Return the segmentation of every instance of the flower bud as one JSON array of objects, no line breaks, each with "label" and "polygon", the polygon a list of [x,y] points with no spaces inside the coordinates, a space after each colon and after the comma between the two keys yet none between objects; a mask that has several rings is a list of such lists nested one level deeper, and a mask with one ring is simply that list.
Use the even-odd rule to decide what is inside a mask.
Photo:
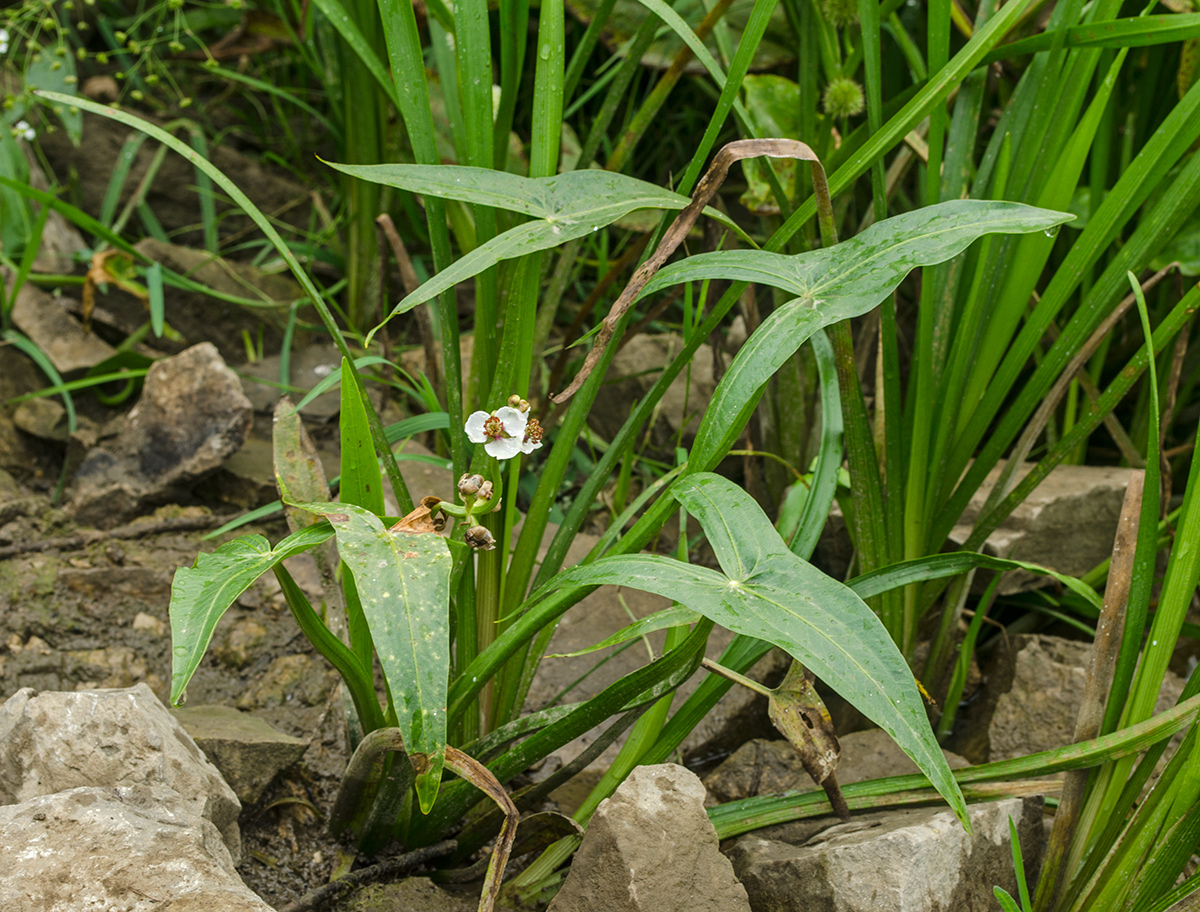
[{"label": "flower bud", "polygon": [[508,398],[507,403],[509,407],[518,408],[521,401],[521,397],[517,394],[513,394]]},{"label": "flower bud", "polygon": [[859,21],[859,16],[857,0],[821,0],[820,9],[827,22],[832,25],[842,27],[853,25]]},{"label": "flower bud", "polygon": [[493,537],[489,530],[482,526],[476,525],[468,528],[465,533],[465,542],[471,547],[476,550],[493,550],[495,547],[495,542]]},{"label": "flower bud", "polygon": [[865,101],[863,91],[859,84],[853,80],[845,77],[840,77],[831,81],[826,88],[823,98],[823,107],[826,114],[836,118],[844,118],[860,114],[865,106]]},{"label": "flower bud", "polygon": [[485,482],[483,476],[476,474],[465,473],[459,480],[457,487],[460,494],[465,497],[477,495]]},{"label": "flower bud", "polygon": [[482,483],[478,489],[477,498],[483,501],[489,501],[493,498],[494,486],[490,480]]}]

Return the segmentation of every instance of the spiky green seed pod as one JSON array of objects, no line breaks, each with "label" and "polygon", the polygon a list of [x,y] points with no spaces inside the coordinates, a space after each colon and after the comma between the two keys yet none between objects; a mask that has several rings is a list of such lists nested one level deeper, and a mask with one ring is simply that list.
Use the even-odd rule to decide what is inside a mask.
[{"label": "spiky green seed pod", "polygon": [[860,114],[866,105],[863,91],[860,85],[852,79],[844,77],[840,77],[831,81],[826,87],[823,97],[823,110],[827,115],[840,119]]},{"label": "spiky green seed pod", "polygon": [[859,16],[857,0],[821,0],[820,5],[821,12],[828,23],[836,27],[844,27],[852,25],[859,21]]}]

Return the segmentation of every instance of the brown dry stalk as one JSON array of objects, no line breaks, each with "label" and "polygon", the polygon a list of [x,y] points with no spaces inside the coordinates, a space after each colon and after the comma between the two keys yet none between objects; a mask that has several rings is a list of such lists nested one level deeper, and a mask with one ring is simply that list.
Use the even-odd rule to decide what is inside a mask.
[{"label": "brown dry stalk", "polygon": [[[1144,471],[1133,470],[1130,476],[1115,537],[1110,568],[1103,605],[1098,624],[1083,697],[1077,718],[1074,736],[1075,743],[1091,740],[1099,735],[1105,707],[1121,643],[1126,607],[1131,586],[1143,494]],[[1063,866],[1083,804],[1089,769],[1067,771],[1047,849],[1037,894],[1037,908],[1044,909],[1054,906],[1065,884]]]},{"label": "brown dry stalk", "polygon": [[[421,284],[413,266],[409,253],[390,216],[385,213],[375,218],[378,230],[391,249],[399,270],[403,287],[406,295],[413,293]],[[441,384],[437,344],[428,310],[422,305],[413,309],[425,356],[425,372],[431,386],[436,391],[441,392]],[[386,274],[382,269],[380,274]]]},{"label": "brown dry stalk", "polygon": [[451,746],[447,746],[445,753],[445,766],[483,792],[496,803],[504,815],[504,821],[496,840],[488,866],[479,906],[479,912],[492,912],[501,887],[504,871],[514,843],[519,815],[519,811],[509,795],[487,767],[467,754]]},{"label": "brown dry stalk", "polygon": [[653,255],[638,268],[602,323],[596,339],[579,373],[565,390],[550,398],[557,404],[564,403],[575,394],[591,374],[601,359],[621,320],[650,280],[683,241],[705,207],[724,181],[732,164],[743,159],[762,156],[803,160],[811,162],[814,190],[822,210],[828,209],[829,194],[824,170],[814,152],[805,143],[787,139],[766,138],[739,140],[727,144],[717,154],[699,183],[690,204],[681,211],[668,228]]}]

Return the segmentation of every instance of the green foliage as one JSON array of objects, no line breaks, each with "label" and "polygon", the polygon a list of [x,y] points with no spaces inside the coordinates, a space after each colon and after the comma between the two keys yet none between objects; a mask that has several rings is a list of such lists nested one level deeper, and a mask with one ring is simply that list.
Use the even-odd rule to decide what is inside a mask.
[{"label": "green foliage", "polygon": [[560,574],[550,585],[554,587],[607,584],[629,586],[669,597],[737,633],[771,642],[781,647],[884,729],[917,763],[967,826],[965,807],[926,720],[923,701],[904,660],[874,614],[858,596],[787,549],[760,508],[744,491],[718,475],[694,474],[673,485],[671,494],[699,521],[721,565],[722,573],[655,555],[611,556]]},{"label": "green foliage", "polygon": [[[325,0],[272,7],[314,103],[246,73],[209,72],[301,109],[335,142],[346,291],[340,314],[263,212],[208,162],[204,134],[190,129],[187,140],[66,92],[44,96],[71,119],[73,106],[127,123],[194,162],[198,175],[246,209],[302,285],[311,305],[342,356],[342,489],[335,505],[318,479],[281,471],[282,500],[341,517],[333,526],[293,511],[299,530],[274,547],[256,536],[223,545],[176,577],[174,696],[180,696],[223,611],[258,572],[275,571],[299,626],[346,679],[362,733],[398,729],[419,776],[420,817],[403,803],[404,769],[376,770],[352,819],[364,844],[399,833],[412,844],[436,841],[467,813],[477,794],[462,780],[436,785],[446,745],[475,750],[501,782],[602,720],[634,728],[618,762],[578,813],[581,823],[635,763],[665,760],[729,685],[709,679],[680,707],[666,698],[694,670],[713,620],[739,633],[721,663],[742,672],[777,641],[888,727],[958,810],[985,773],[946,774],[907,667],[922,622],[936,634],[922,679],[937,696],[959,694],[970,656],[956,653],[974,571],[1016,566],[978,553],[986,538],[1057,463],[1081,459],[1098,424],[1126,420],[1119,403],[1149,373],[1124,454],[1148,465],[1138,564],[1105,724],[1088,762],[1101,764],[1077,839],[1064,861],[1062,902],[1039,896],[1036,908],[1159,908],[1197,827],[1189,744],[1154,798],[1134,810],[1130,731],[1141,734],[1199,566],[1194,553],[1177,545],[1141,664],[1158,539],[1158,450],[1189,443],[1195,429],[1158,429],[1156,372],[1186,417],[1197,380],[1188,363],[1163,363],[1200,297],[1162,282],[1142,308],[1148,343],[1136,351],[1115,311],[1135,276],[1176,256],[1194,273],[1195,212],[1200,201],[1200,91],[1190,73],[1200,21],[1196,14],[1125,16],[1118,0],[1056,3],[1042,25],[1033,0],[976,4],[875,2],[593,3],[579,26],[560,0],[505,0],[430,1],[423,21],[405,0]],[[681,326],[682,346],[616,432],[581,460],[579,447],[616,344],[596,353],[595,369],[571,402],[548,409],[549,380],[577,371],[586,338],[636,262],[631,216],[650,210],[648,253],[692,195],[719,136],[803,139],[829,166],[829,197],[791,162],[746,162],[747,247],[691,255],[660,270],[629,315],[611,316],[617,338],[639,322]],[[456,477],[477,472],[495,487],[492,501],[417,506],[454,527],[447,535],[386,529],[383,478],[406,514],[423,493],[406,490],[359,371],[384,364],[408,311],[427,317],[421,340],[440,360],[414,395],[436,411]],[[621,636],[667,627],[667,653],[583,704],[521,717],[530,681],[560,617],[600,582],[643,586],[683,602]],[[667,391],[738,306],[755,330],[729,367],[673,473],[638,459]],[[0,137],[4,257],[37,247],[33,201],[67,214],[100,242],[130,252],[119,201],[129,171],[118,167],[98,219],[30,187],[12,136]],[[711,475],[742,437],[809,473],[788,495],[777,535],[745,493]],[[545,448],[498,464],[460,433],[470,412],[498,410],[513,394],[548,424]],[[844,587],[807,565],[848,457],[846,515],[857,549],[854,578]],[[374,217],[395,214],[417,280],[381,311]],[[340,558],[320,612],[309,603],[279,561],[336,535]],[[614,477],[618,518],[583,565],[560,574],[568,549]],[[803,796],[713,812],[723,836],[825,800]],[[1009,461],[959,555],[937,554],[971,498],[1004,458]],[[511,892],[531,896],[571,851],[562,843],[524,872]],[[722,574],[688,563],[689,514],[722,557]],[[642,554],[672,515],[681,521],[678,559]],[[851,803],[898,800],[926,782],[846,790]],[[878,309],[878,342],[857,353],[848,322]],[[775,501],[793,476],[767,468],[755,496]],[[1200,536],[1191,483],[1176,539]],[[495,832],[494,820],[473,817],[461,838],[475,846]],[[1095,591],[1060,575],[1070,598],[1099,612]],[[472,323],[460,323],[454,286],[471,281]],[[131,29],[112,49],[132,62],[145,50]],[[164,320],[156,273],[147,273],[155,332]],[[472,375],[462,375],[460,332],[473,330]],[[370,673],[379,657],[390,692],[381,706]],[[782,68],[799,56],[795,72],[747,75],[768,60]],[[200,28],[199,9],[162,20]],[[132,94],[146,68],[130,64],[125,98]],[[188,278],[161,270],[161,286],[188,287]],[[208,247],[219,246],[212,211],[204,217]],[[1039,462],[1019,481],[1014,467],[1031,455]],[[543,556],[550,515],[563,519]],[[1090,375],[1095,401],[1085,398],[1079,370]],[[468,552],[467,535],[496,549]],[[1081,217],[1057,236],[1069,208]],[[684,283],[682,308],[667,296]]]}]

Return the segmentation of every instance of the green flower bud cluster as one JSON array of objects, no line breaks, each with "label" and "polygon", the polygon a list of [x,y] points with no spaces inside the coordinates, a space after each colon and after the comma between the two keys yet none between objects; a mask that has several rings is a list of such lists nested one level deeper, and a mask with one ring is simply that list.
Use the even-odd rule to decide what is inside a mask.
[{"label": "green flower bud cluster", "polygon": [[836,27],[847,27],[858,23],[859,17],[857,0],[821,0],[820,7],[823,16],[828,23]]},{"label": "green flower bud cluster", "polygon": [[860,114],[865,109],[865,99],[862,87],[852,79],[845,77],[839,77],[830,81],[825,90],[822,101],[823,110],[827,115],[835,118],[842,119]]}]

